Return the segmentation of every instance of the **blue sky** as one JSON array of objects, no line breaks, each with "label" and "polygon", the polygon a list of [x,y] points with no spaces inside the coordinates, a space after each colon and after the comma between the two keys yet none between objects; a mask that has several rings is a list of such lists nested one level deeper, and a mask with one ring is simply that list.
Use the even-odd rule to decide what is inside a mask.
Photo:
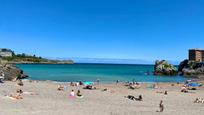
[{"label": "blue sky", "polygon": [[200,0],[0,0],[0,47],[10,48],[19,53],[23,53],[34,54],[46,57],[66,57],[89,58],[101,58],[124,59],[139,59],[151,61],[158,59],[163,59],[175,61],[180,61],[187,58],[187,50],[190,48],[204,48],[204,1]]}]

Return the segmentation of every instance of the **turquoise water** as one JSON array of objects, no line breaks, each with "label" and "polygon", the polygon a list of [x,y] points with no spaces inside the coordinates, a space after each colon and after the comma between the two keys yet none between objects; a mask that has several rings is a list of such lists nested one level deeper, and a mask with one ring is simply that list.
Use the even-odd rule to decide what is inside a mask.
[{"label": "turquoise water", "polygon": [[184,77],[180,76],[162,76],[146,75],[147,70],[148,71],[152,72],[154,67],[152,66],[154,65],[127,65],[101,64],[82,64],[64,65],[60,65],[40,64],[18,64],[17,66],[24,70],[24,72],[30,76],[29,79],[40,80],[46,80],[61,81],[65,82],[78,81],[95,81],[99,78],[101,82],[115,82],[116,80],[125,81],[130,81],[134,80],[140,82],[179,82],[187,80]]}]

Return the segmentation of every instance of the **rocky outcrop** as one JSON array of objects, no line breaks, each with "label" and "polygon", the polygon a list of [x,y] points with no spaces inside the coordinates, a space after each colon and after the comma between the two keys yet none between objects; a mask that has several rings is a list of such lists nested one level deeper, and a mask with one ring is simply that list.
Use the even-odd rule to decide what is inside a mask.
[{"label": "rocky outcrop", "polygon": [[0,76],[4,76],[4,80],[13,81],[18,80],[16,79],[21,79],[29,77],[23,73],[23,71],[14,65],[12,64],[0,64]]},{"label": "rocky outcrop", "polygon": [[154,74],[157,75],[166,75],[170,76],[177,75],[177,71],[178,72],[176,67],[173,65],[168,63],[168,62],[164,60],[160,61],[158,59],[155,63],[154,70]]},{"label": "rocky outcrop", "polygon": [[184,76],[187,77],[200,78],[204,78],[204,62],[198,62],[187,60],[182,61],[179,65],[179,69],[178,67],[179,73],[179,74]]}]

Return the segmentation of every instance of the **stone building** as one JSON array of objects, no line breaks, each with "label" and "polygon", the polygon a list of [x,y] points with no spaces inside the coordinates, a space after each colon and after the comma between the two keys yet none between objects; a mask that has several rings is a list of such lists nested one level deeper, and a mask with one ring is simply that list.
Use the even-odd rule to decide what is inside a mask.
[{"label": "stone building", "polygon": [[12,57],[12,52],[13,54],[12,50],[8,49],[2,49],[4,48],[0,49],[0,57]]},{"label": "stone building", "polygon": [[204,62],[204,50],[196,49],[190,49],[189,52],[189,60],[199,62]]}]

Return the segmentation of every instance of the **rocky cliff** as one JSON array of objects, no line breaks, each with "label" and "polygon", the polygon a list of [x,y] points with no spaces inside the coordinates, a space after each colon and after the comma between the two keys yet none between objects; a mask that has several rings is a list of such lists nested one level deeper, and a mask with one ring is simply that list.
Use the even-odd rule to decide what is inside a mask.
[{"label": "rocky cliff", "polygon": [[23,73],[23,71],[14,65],[12,64],[1,64],[0,62],[0,76],[4,76],[4,80],[14,81],[18,79],[21,79],[29,77]]},{"label": "rocky cliff", "polygon": [[154,74],[157,75],[169,75],[167,76],[171,75],[169,76],[177,75],[177,71],[178,72],[176,67],[173,65],[168,63],[168,62],[164,60],[160,61],[158,59],[155,63],[154,70]]},{"label": "rocky cliff", "polygon": [[187,77],[202,78],[204,78],[204,62],[198,62],[186,60],[182,61],[179,65],[179,69],[178,67],[179,74],[184,76]]}]

